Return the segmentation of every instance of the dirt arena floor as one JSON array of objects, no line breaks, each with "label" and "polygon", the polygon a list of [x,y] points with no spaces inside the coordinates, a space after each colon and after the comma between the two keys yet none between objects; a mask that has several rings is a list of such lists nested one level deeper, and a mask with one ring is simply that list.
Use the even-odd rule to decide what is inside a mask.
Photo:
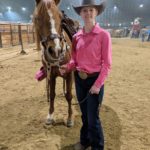
[{"label": "dirt arena floor", "polygon": [[[73,91],[74,96],[73,101],[75,124],[73,128],[67,128],[65,125],[67,114],[67,104],[63,96],[62,83],[62,79],[58,77],[55,104],[55,125],[47,127],[44,123],[48,112],[48,104],[46,98],[45,80],[38,82],[34,79],[35,74],[41,65],[40,58],[40,53],[34,50],[35,45],[30,45],[25,48],[27,55],[20,55],[19,53],[20,47],[6,48],[0,49],[0,150],[73,150],[73,144],[79,140],[79,130],[81,125],[79,108],[76,104],[76,100],[74,86]],[[105,150],[150,150],[150,43],[142,43],[138,40],[122,39],[112,39],[113,47],[113,64],[111,73],[105,84],[105,94],[103,103],[100,114],[104,128],[105,138]]]}]

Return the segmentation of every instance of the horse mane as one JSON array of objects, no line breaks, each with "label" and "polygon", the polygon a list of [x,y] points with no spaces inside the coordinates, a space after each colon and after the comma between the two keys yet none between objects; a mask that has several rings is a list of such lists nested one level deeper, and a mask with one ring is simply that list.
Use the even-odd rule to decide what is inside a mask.
[{"label": "horse mane", "polygon": [[45,12],[47,12],[44,10],[48,9],[46,7],[46,4],[50,3],[50,0],[47,0],[45,4],[45,2],[46,1],[42,0],[36,5],[35,14],[36,16],[37,14],[37,13],[41,16],[45,16]]}]

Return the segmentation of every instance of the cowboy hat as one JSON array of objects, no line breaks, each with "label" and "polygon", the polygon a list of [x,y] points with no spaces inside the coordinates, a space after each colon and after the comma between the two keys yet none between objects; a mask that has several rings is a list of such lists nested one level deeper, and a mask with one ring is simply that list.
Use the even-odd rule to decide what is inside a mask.
[{"label": "cowboy hat", "polygon": [[96,15],[100,15],[104,10],[106,6],[106,1],[102,1],[100,4],[96,4],[95,0],[82,0],[82,2],[80,6],[76,6],[76,7],[73,6],[74,9],[77,14],[80,15],[80,12],[83,7],[93,6],[98,10],[98,14]]}]

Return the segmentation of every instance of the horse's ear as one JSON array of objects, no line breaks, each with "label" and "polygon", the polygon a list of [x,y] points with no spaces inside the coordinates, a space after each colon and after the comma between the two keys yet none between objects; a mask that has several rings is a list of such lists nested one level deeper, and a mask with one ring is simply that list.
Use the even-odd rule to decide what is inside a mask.
[{"label": "horse's ear", "polygon": [[59,4],[61,0],[54,0],[57,6]]},{"label": "horse's ear", "polygon": [[36,4],[37,6],[41,0],[35,0]]}]

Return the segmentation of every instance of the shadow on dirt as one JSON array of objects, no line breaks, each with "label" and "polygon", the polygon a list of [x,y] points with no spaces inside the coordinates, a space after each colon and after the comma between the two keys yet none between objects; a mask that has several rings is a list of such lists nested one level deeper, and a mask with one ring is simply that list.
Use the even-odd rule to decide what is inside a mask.
[{"label": "shadow on dirt", "polygon": [[[110,108],[110,107],[103,105],[101,109],[101,114],[100,114],[102,122],[103,128],[104,128],[105,140],[105,150],[120,150],[120,145],[121,145],[120,141],[121,131],[121,126],[120,121],[115,111]],[[70,130],[71,129],[64,131],[64,133],[65,137],[63,138],[62,143],[61,150],[73,150],[74,144],[79,141],[79,133],[81,125],[80,116],[77,116],[75,119],[75,126]],[[77,109],[79,109],[78,106]]]}]

